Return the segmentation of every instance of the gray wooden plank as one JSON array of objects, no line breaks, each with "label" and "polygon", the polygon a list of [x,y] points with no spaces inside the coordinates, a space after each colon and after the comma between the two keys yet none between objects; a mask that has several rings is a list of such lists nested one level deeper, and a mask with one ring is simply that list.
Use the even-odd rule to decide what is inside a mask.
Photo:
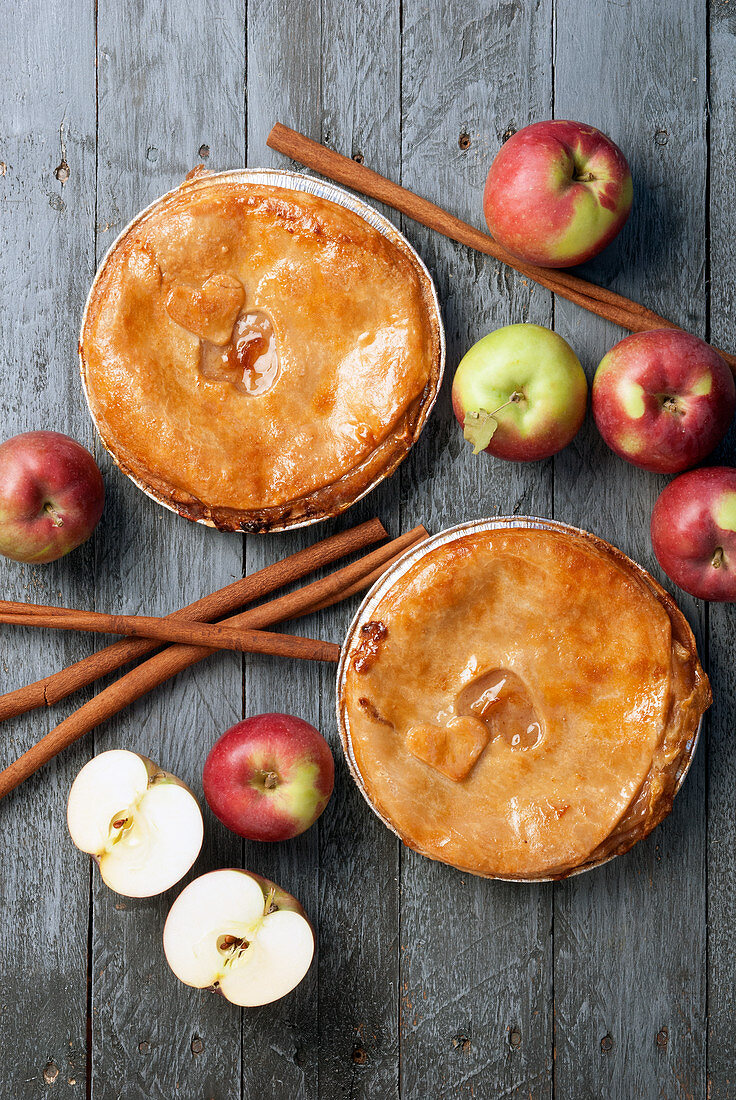
[{"label": "gray wooden plank", "polygon": [[[79,310],[93,265],[94,157],[94,29],[91,10],[62,1],[50,4],[34,1],[4,13],[0,28],[1,98],[0,155],[0,439],[38,427],[66,432],[91,447],[92,433],[77,384],[76,347]],[[4,846],[0,872],[0,1032],[4,1037],[3,1093],[20,1099],[42,1095],[53,1081],[55,1096],[72,1097],[84,1092],[86,1067],[86,958],[89,897],[89,862],[73,848],[66,829],[65,806],[68,789],[85,756],[75,747],[4,800],[0,807]],[[82,606],[94,600],[94,549],[90,543],[65,559],[47,566],[22,565],[0,558],[0,588],[5,598]],[[89,642],[77,637],[6,630],[0,662],[0,690],[8,691],[89,653]],[[6,724],[3,730],[3,767],[54,725],[53,713],[41,711]],[[70,175],[64,184],[54,173],[64,160]]]},{"label": "gray wooden plank", "polygon": [[[401,862],[401,1095],[408,1097],[550,1097],[552,1058],[551,1001],[551,889],[546,885],[512,885],[473,878],[403,850]],[[482,227],[482,194],[486,173],[505,132],[551,113],[550,3],[499,5],[453,1],[431,6],[410,0],[403,5],[402,167],[404,185]],[[552,304],[547,293],[480,256],[407,222],[404,228],[433,271],[443,303],[448,345],[447,377],[432,421],[401,473],[403,492],[402,523],[406,528],[421,520],[433,531],[479,516],[512,513],[548,515],[552,500],[552,463],[525,466],[472,456],[451,413],[450,391],[456,363],[475,340],[503,324],[527,320],[550,325]]]},{"label": "gray wooden plank", "polygon": [[[733,930],[736,925],[736,826],[733,813],[733,793],[736,782],[736,756],[733,733],[736,722],[736,683],[732,648],[736,630],[736,606],[712,603],[709,607],[709,669],[714,695],[708,738],[707,803],[708,837],[707,855],[708,919],[708,1087],[711,1100],[722,1100],[736,1094],[736,1039],[732,1026],[736,1005],[736,961],[733,950]],[[733,292],[736,269],[733,254],[733,212],[736,201],[736,182],[732,171],[734,136],[733,121],[736,98],[736,67],[733,60],[736,41],[736,13],[725,3],[710,4],[710,72],[709,93],[710,115],[710,337],[722,348],[736,347],[736,319],[734,315]],[[736,443],[734,428],[714,456],[715,462],[733,466]]]},{"label": "gray wooden plank", "polygon": [[[555,897],[555,952],[556,1094],[607,1098],[705,1096],[705,949],[704,750],[702,746],[670,818],[651,837],[611,864],[558,886]],[[706,44],[703,6],[672,0],[623,6],[610,1],[587,7],[584,24],[575,0],[557,0],[555,30],[555,116],[591,122],[613,137],[628,155],[635,181],[635,210],[619,240],[585,270],[592,278],[616,288],[702,335],[704,331],[704,239]],[[613,542],[662,579],[649,544],[651,506],[666,480],[628,466],[606,449],[589,418],[580,436],[555,463],[555,517],[592,530]],[[603,354],[623,333],[561,301],[556,304],[556,329],[573,344],[591,375]],[[684,609],[702,640],[702,611],[692,599],[678,599]]]},{"label": "gray wooden plank", "polygon": [[[334,712],[334,668],[324,668],[321,680],[321,716],[323,732],[330,738],[337,764],[335,795],[320,825],[320,904],[322,953],[319,962],[319,1094],[325,1100],[341,1100],[345,1097],[388,1100],[398,1094],[399,930],[399,842],[368,809],[348,772],[339,743]],[[323,140],[344,154],[362,157],[367,165],[398,179],[401,153],[400,6],[397,0],[359,0],[349,5],[334,0],[322,4]],[[361,517],[377,514],[392,535],[400,534],[400,477],[397,473],[358,506]],[[341,641],[359,601],[355,598],[320,615],[319,635]]]},{"label": "gray wooden plank", "polygon": [[[320,138],[320,58],[321,32],[320,5],[304,0],[259,0],[247,5],[247,163],[254,167],[271,164],[273,155],[266,147],[266,137],[274,121],[280,116],[313,137]],[[298,989],[279,1002],[243,1016],[243,1094],[279,1097],[316,1097],[318,1089],[318,968],[314,964]],[[320,670],[301,662],[276,664],[268,658],[246,657],[244,711],[245,715],[276,711],[295,714],[316,726],[320,725]],[[244,843],[245,866],[276,881],[300,900],[317,930],[321,924],[318,889],[318,830],[313,828],[294,840],[280,844]],[[246,567],[249,572],[328,533],[324,525],[290,533],[246,538]]]},{"label": "gray wooden plank", "polygon": [[[131,217],[158,195],[175,186],[205,154],[208,167],[222,169],[242,164],[244,155],[244,14],[238,0],[214,0],[200,7],[178,0],[163,6],[139,5],[135,13],[111,0],[100,0],[98,9],[99,142],[98,159],[98,259]],[[240,1011],[225,1000],[181,985],[166,966],[161,943],[162,925],[179,886],[160,897],[139,902],[116,897],[95,879],[93,955],[93,1095],[101,1100],[185,1096],[240,1098]],[[242,539],[184,521],[154,504],[107,463],[111,498],[99,542],[97,603],[105,609],[164,614],[231,581],[242,573]],[[95,751],[118,746],[141,751],[191,784],[205,809],[205,846],[189,878],[216,867],[239,865],[241,844],[204,807],[200,773],[210,744],[241,715],[242,665],[237,654],[219,654],[169,683],[100,729],[95,736]]]}]

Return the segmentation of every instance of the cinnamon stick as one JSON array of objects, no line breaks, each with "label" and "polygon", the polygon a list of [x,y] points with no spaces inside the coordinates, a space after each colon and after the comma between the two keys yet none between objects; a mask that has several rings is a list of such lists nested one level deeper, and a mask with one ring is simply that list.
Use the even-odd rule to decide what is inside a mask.
[{"label": "cinnamon stick", "polygon": [[404,549],[371,571],[367,573],[345,589],[337,596],[330,597],[314,605],[310,606],[298,615],[294,615],[293,619],[317,612],[347,599],[353,595],[367,590],[386,573],[388,569],[406,553],[408,549],[412,548],[428,536],[424,535],[409,547]]},{"label": "cinnamon stick", "polygon": [[[322,540],[200,599],[167,617],[171,620],[204,622],[217,619],[252,601],[262,598],[279,588],[294,582],[322,567],[387,537],[387,532],[378,519],[373,519]],[[157,641],[131,639],[116,642],[57,672],[0,697],[0,721],[44,705],[49,706],[132,661],[150,654],[160,647]]]},{"label": "cinnamon stick", "polygon": [[[490,255],[558,295],[605,319],[633,332],[662,328],[681,328],[674,323],[635,301],[562,270],[543,268],[524,262],[491,237],[438,206],[393,182],[375,171],[344,156],[277,122],[266,139],[268,146],[309,167],[326,177],[382,202],[427,227],[485,254]],[[736,355],[716,349],[732,369],[736,374]]]},{"label": "cinnamon stick", "polygon": [[[62,722],[0,773],[0,799],[6,795],[61,751],[101,723],[173,676],[213,653],[211,648],[176,644],[169,647],[145,661],[99,693]],[[346,590],[381,566],[385,569],[387,563],[428,535],[424,527],[418,527],[330,575],[276,599],[227,619],[228,626],[257,629],[295,617],[318,605],[325,606],[329,599],[339,600]]]},{"label": "cinnamon stick", "polygon": [[10,604],[0,601],[0,623],[44,628],[87,631],[206,646],[211,648],[260,653],[300,659],[337,662],[341,647],[332,643],[305,637],[255,630],[239,630],[216,624],[189,623],[155,617],[114,615],[71,609],[21,604]]}]

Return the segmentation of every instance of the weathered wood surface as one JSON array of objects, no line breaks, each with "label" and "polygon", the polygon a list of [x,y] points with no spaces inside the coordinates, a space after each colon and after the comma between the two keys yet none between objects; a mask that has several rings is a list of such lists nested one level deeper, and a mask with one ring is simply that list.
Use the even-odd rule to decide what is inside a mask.
[{"label": "weathered wood surface", "polygon": [[[475,880],[406,852],[369,812],[338,758],[331,670],[224,653],[183,675],[96,732],[0,805],[5,855],[0,864],[0,1032],[5,1040],[1,1095],[23,1100],[44,1095],[107,1098],[385,1098],[496,1097],[725,1098],[736,1096],[733,951],[735,857],[733,612],[681,599],[710,663],[716,697],[711,728],[670,819],[625,858],[565,884],[528,887]],[[582,7],[576,0],[428,0],[262,0],[123,4],[14,1],[0,25],[0,435],[49,426],[96,445],[76,377],[77,324],[94,267],[129,218],[204,158],[210,168],[286,163],[264,146],[276,118],[367,162],[479,226],[484,172],[505,134],[541,117],[579,117],[609,131],[630,156],[637,184],[636,211],[617,244],[590,266],[594,276],[731,349],[736,343],[731,294],[736,17],[726,0],[606,0]],[[145,751],[201,791],[201,765],[212,740],[241,714],[281,708],[321,726],[337,755],[337,791],[319,825],[293,843],[270,847],[237,842],[206,812],[206,845],[193,873],[235,863],[275,878],[301,898],[319,930],[319,958],[299,990],[275,1006],[247,1014],[177,983],[161,958],[160,929],[176,889],[160,899],[136,903],[110,895],[66,837],[63,806],[71,779],[91,752],[122,745]],[[404,224],[437,281],[448,331],[447,383],[421,443],[398,473],[329,530],[377,513],[393,533],[422,521],[432,530],[487,513],[551,514],[599,532],[656,572],[648,538],[650,507],[664,480],[626,466],[606,450],[589,421],[576,443],[554,461],[528,468],[472,458],[454,423],[448,401],[452,372],[468,344],[498,325],[523,319],[553,326],[574,345],[589,373],[620,333],[465,249]],[[99,447],[109,502],[94,543],[49,568],[0,563],[0,587],[12,597],[158,615],[324,534],[323,528],[245,541],[181,522],[152,504],[109,465]],[[16,633],[3,644],[0,690],[7,690],[90,651],[84,638]],[[3,764],[73,708],[74,700],[6,725]],[[338,642],[356,605],[354,601],[301,624]],[[732,461],[732,439],[719,456]]]},{"label": "weathered wood surface", "polygon": [[[4,73],[0,93],[0,373],[2,377],[0,432],[3,438],[34,427],[65,431],[91,447],[93,433],[76,379],[75,359],[80,307],[94,267],[95,128],[94,26],[90,9],[30,0],[11,22],[2,17],[0,64]],[[0,805],[3,852],[0,862],[0,1030],[4,1048],[0,1095],[37,1098],[49,1087],[62,1098],[83,1095],[86,1077],[89,885],[90,869],[69,844],[64,811],[67,789],[88,755],[85,746],[76,746]],[[0,558],[0,587],[15,599],[54,603],[61,598],[82,606],[94,601],[95,553],[91,543],[71,557],[46,567],[19,566]],[[4,634],[0,662],[3,690],[15,688],[92,650],[87,640]],[[42,713],[5,724],[2,733],[3,763],[20,753],[54,724],[51,713]]]},{"label": "weathered wood surface", "polygon": [[[556,889],[554,918],[556,1089],[559,1096],[706,1096],[705,941],[706,932],[704,767],[706,752],[700,751],[668,822],[631,851],[593,874],[570,880]],[[555,47],[555,113],[562,118],[582,116],[616,138],[629,153],[636,186],[636,206],[625,232],[607,253],[589,266],[598,278],[701,335],[705,335],[706,36],[705,9],[684,0],[622,6],[610,2],[587,9],[585,35],[580,34],[575,0],[557,0]],[[650,508],[668,479],[639,471],[608,452],[590,419],[578,438],[555,462],[555,516],[596,532],[622,548],[672,589],[657,567],[649,539]],[[607,348],[624,333],[595,318],[584,318],[566,302],[556,303],[556,329],[575,346],[586,368],[594,369]],[[679,598],[703,646],[705,622],[695,600]],[[626,59],[609,82],[599,75],[610,70],[611,42],[620,43]],[[673,65],[672,42],[677,41],[677,62]]]},{"label": "weathered wood surface", "polygon": [[[244,152],[243,90],[245,69],[244,15],[236,0],[219,0],[216,13],[181,3],[141,5],[137,15],[114,0],[100,0],[97,7],[98,109],[98,151],[96,253],[98,261],[136,212],[179,182],[200,158],[200,146],[209,146],[207,162],[218,169],[242,163]],[[94,1100],[213,1096],[220,1100],[233,1100],[241,1094],[240,1018],[221,997],[195,997],[175,979],[162,958],[161,937],[164,920],[179,887],[158,898],[139,901],[116,897],[94,875],[92,907],[92,1046],[91,1094]],[[99,607],[164,614],[224,585],[242,573],[242,543],[198,525],[178,522],[112,469],[99,444],[96,451],[112,493],[97,539],[97,600]],[[235,653],[213,657],[147,697],[95,732],[94,750],[127,746],[144,753],[188,783],[201,799],[201,770],[209,745],[241,715],[242,661]],[[241,843],[220,825],[205,806],[205,847],[189,878],[212,868],[241,863]]]},{"label": "weathered wood surface", "polygon": [[[400,1090],[406,1097],[507,1096],[551,1097],[552,1044],[551,889],[548,885],[519,886],[455,874],[405,849],[401,854]],[[550,4],[503,5],[490,17],[487,4],[458,1],[439,5],[411,2],[403,4],[402,184],[475,223],[488,164],[505,130],[551,114]],[[432,532],[468,519],[491,514],[552,514],[552,462],[526,466],[494,461],[478,463],[462,439],[451,409],[447,383],[428,431],[401,470],[403,526],[424,522]],[[550,295],[498,265],[407,221],[403,228],[432,270],[445,311],[448,384],[464,351],[487,331],[517,319],[552,324]]]},{"label": "weathered wood surface", "polygon": [[[736,673],[732,646],[736,637],[736,608],[732,605],[709,605],[709,667],[714,693],[714,704],[711,716],[706,770],[708,962],[707,977],[708,1002],[707,1006],[708,1082],[711,1097],[736,1096],[736,1033],[733,1024],[736,1007],[736,954],[733,947],[733,930],[736,925],[736,821],[733,810],[736,785]],[[733,172],[734,138],[734,106],[736,102],[736,12],[722,0],[716,0],[710,10],[709,150],[710,154],[707,196],[710,221],[706,255],[706,322],[712,339],[736,342],[736,320],[733,289],[736,282],[736,262],[732,243],[736,194],[736,179]],[[733,429],[715,456],[723,464],[733,464],[736,433]]]}]

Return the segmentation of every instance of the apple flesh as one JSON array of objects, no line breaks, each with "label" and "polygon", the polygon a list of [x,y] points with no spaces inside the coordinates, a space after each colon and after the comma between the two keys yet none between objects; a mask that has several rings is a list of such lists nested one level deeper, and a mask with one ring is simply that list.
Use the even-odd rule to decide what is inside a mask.
[{"label": "apple flesh", "polygon": [[70,835],[76,846],[94,857],[106,885],[120,894],[132,897],[149,897],[166,891],[184,876],[196,860],[203,841],[203,819],[198,803],[187,786],[146,758],[126,750],[110,750],[97,755],[85,765],[75,779],[68,798],[67,819]]},{"label": "apple flesh", "polygon": [[305,913],[296,899],[270,881],[252,873],[236,869],[222,869],[205,874],[189,884],[172,905],[164,928],[163,941],[165,955],[174,974],[186,985],[218,991],[233,1004],[245,1007],[265,1005],[281,998],[298,985],[311,965],[315,947],[314,933]]},{"label": "apple flesh", "polygon": [[688,472],[674,479],[662,492],[656,501],[651,520],[651,536],[654,552],[664,572],[680,587],[695,597],[712,601],[736,602],[736,469],[728,467],[711,467]]},{"label": "apple flesh", "polygon": [[608,137],[594,127],[572,121],[552,120],[532,124],[515,133],[500,149],[488,173],[483,202],[486,221],[493,237],[521,259],[540,266],[558,268],[580,263],[599,253],[620,231],[630,213],[633,193],[631,174],[623,153]]},{"label": "apple flesh", "polygon": [[464,357],[457,368],[452,389],[453,409],[467,440],[473,444],[475,455],[482,450],[497,457],[518,461],[532,461],[549,457],[567,445],[577,433],[584,419],[587,399],[587,382],[581,364],[570,346],[556,333],[535,324],[517,324],[498,329],[476,343]]},{"label": "apple flesh", "polygon": [[251,717],[237,724],[223,734],[211,749],[204,766],[203,785],[206,799],[211,809],[224,825],[240,836],[259,841],[278,841],[295,837],[311,826],[327,805],[334,786],[334,761],[327,742],[314,727],[301,719],[281,713],[270,713]]},{"label": "apple flesh", "polygon": [[49,431],[33,431],[15,436],[0,445],[0,554],[17,561],[37,563],[51,562],[67,554],[89,538],[100,519],[104,504],[104,486],[101,474],[91,454],[77,442],[66,435]]},{"label": "apple flesh", "polygon": [[633,334],[623,339],[610,350],[598,366],[592,388],[592,407],[597,426],[606,443],[618,455],[636,466],[657,473],[677,473],[697,464],[711,452],[724,436],[732,419],[736,405],[736,388],[731,370],[719,354],[708,344],[694,336],[678,330],[663,329]]}]

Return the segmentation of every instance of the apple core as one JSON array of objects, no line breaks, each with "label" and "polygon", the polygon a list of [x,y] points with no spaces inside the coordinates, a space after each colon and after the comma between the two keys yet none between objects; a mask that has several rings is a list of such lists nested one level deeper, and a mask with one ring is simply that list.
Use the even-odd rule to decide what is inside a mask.
[{"label": "apple core", "polygon": [[198,855],[203,839],[202,812],[189,788],[146,758],[125,750],[110,750],[95,757],[80,771],[69,793],[67,816],[69,831],[76,846],[94,858],[104,882],[119,894],[135,897],[148,897],[170,888],[189,870]]},{"label": "apple core", "polygon": [[186,985],[218,992],[234,1004],[249,1007],[271,1003],[291,991],[303,978],[310,966],[314,952],[314,934],[303,910],[295,898],[271,882],[252,873],[236,869],[223,869],[200,876],[187,886],[172,905],[164,928],[163,941],[166,958],[175,975]]}]

